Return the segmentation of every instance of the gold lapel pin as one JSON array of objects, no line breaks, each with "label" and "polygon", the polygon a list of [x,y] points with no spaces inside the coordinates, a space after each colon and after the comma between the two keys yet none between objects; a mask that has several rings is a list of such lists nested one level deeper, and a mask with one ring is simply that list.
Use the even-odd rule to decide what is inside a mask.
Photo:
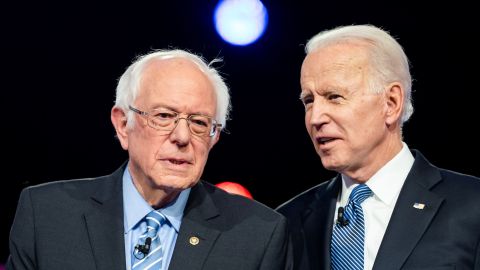
[{"label": "gold lapel pin", "polygon": [[413,207],[417,209],[423,210],[425,208],[425,204],[421,203],[414,203]]},{"label": "gold lapel pin", "polygon": [[190,244],[196,246],[194,245],[198,245],[200,241],[198,237],[192,236],[191,238],[190,236],[189,242]]}]

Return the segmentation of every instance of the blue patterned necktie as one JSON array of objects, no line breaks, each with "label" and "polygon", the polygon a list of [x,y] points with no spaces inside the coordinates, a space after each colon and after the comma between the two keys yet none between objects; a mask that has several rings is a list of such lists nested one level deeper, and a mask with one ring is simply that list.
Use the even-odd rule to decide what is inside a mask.
[{"label": "blue patterned necktie", "polygon": [[343,270],[347,269],[352,270],[364,270],[364,242],[365,234],[363,209],[362,209],[361,204],[364,200],[373,195],[373,193],[367,185],[361,184],[354,188],[349,197],[349,202],[345,208],[344,215],[345,219],[348,220],[348,224],[341,224],[337,222],[334,227],[332,235],[330,251],[331,255],[331,269],[336,270]]},{"label": "blue patterned necktie", "polygon": [[139,241],[141,245],[145,244],[145,240],[149,237],[151,238],[151,245],[149,251],[146,255],[140,253],[139,249],[135,249],[135,257],[139,258],[138,257],[139,253],[143,258],[140,260],[135,260],[131,270],[145,270],[149,269],[154,270],[160,269],[162,264],[162,260],[163,250],[158,233],[161,226],[165,223],[166,219],[164,215],[158,211],[154,210],[147,215],[144,219],[147,223],[147,230],[144,234],[140,236]]}]

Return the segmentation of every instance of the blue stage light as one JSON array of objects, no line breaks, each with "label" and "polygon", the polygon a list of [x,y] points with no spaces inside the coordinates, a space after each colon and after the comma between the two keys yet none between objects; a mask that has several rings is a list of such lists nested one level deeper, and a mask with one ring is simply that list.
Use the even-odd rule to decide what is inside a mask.
[{"label": "blue stage light", "polygon": [[268,12],[260,0],[222,0],[217,5],[214,16],[215,26],[218,33],[226,42],[236,45],[244,46],[254,42],[263,34],[268,22]]}]

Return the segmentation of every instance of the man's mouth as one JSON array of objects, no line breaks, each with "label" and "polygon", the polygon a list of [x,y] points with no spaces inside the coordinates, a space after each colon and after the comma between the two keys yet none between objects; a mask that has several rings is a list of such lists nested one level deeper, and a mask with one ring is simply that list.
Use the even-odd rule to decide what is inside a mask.
[{"label": "man's mouth", "polygon": [[324,145],[328,143],[329,142],[336,140],[336,138],[328,137],[320,137],[322,138],[317,138],[317,143],[321,144],[319,145]]},{"label": "man's mouth", "polygon": [[169,159],[169,163],[170,162],[174,164],[178,164],[178,165],[186,163],[186,162],[181,160],[177,160]]},{"label": "man's mouth", "polygon": [[192,163],[188,161],[183,159],[178,159],[168,158],[163,160],[167,161],[172,164],[177,165],[189,164]]}]

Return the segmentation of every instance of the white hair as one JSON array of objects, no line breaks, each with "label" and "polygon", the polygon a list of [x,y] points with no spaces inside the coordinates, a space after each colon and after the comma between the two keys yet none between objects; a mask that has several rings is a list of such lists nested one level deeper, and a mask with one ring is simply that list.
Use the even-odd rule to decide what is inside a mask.
[{"label": "white hair", "polygon": [[134,102],[138,95],[141,77],[144,70],[151,61],[156,60],[161,60],[179,58],[187,59],[197,65],[200,71],[202,71],[212,83],[216,96],[217,102],[215,119],[221,124],[223,129],[226,125],[226,122],[229,118],[229,113],[231,109],[229,89],[218,71],[211,65],[222,60],[217,58],[208,63],[200,56],[194,54],[183,50],[175,49],[177,50],[160,50],[138,57],[126,70],[119,79],[116,91],[116,95],[115,106],[127,113],[127,125],[132,126],[134,122],[133,112],[129,111],[129,106]]},{"label": "white hair", "polygon": [[368,43],[368,48],[371,58],[369,59],[372,69],[372,73],[369,82],[371,90],[377,93],[384,91],[387,84],[394,82],[399,82],[404,88],[404,107],[401,118],[401,125],[409,119],[413,112],[412,97],[411,95],[412,81],[409,69],[409,64],[407,56],[399,43],[387,32],[377,27],[370,25],[354,25],[350,26],[343,26],[321,32],[316,35],[309,40],[306,46],[306,53],[308,54],[317,49],[326,47],[333,44],[359,42]]}]

